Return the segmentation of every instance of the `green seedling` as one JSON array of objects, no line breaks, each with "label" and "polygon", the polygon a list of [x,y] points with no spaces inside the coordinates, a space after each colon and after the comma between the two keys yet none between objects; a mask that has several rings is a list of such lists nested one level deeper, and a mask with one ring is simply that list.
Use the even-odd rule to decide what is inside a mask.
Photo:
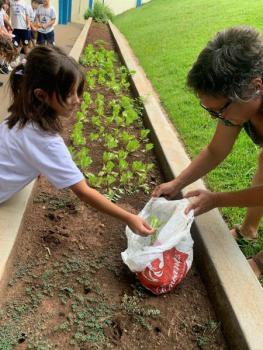
[{"label": "green seedling", "polygon": [[133,173],[130,171],[126,171],[128,172],[123,173],[121,176],[120,180],[121,184],[125,186],[125,185],[129,185],[133,178]]},{"label": "green seedling", "polygon": [[126,126],[130,126],[132,124],[138,119],[138,115],[136,111],[132,109],[131,109],[124,111],[122,114],[125,120],[125,122]]},{"label": "green seedling", "polygon": [[148,129],[144,129],[140,131],[140,136],[142,140],[146,140],[147,139],[150,132],[150,130]]},{"label": "green seedling", "polygon": [[153,149],[154,147],[155,146],[151,143],[147,143],[145,147],[146,151],[149,151]]},{"label": "green seedling", "polygon": [[86,169],[92,164],[92,160],[88,153],[90,153],[89,152],[88,148],[84,147],[77,153],[77,158],[76,162],[81,168],[82,169]]},{"label": "green seedling", "polygon": [[86,140],[84,136],[83,135],[83,126],[82,122],[77,122],[74,126],[73,131],[71,135],[71,139],[74,145],[74,146],[78,146],[83,145],[86,143]]},{"label": "green seedling", "polygon": [[119,162],[119,168],[120,172],[126,171],[128,168],[128,162],[124,159],[120,159]]},{"label": "green seedling", "polygon": [[104,152],[103,155],[103,162],[106,163],[106,162],[114,160],[116,157],[116,155],[114,153],[110,152]]},{"label": "green seedling", "polygon": [[128,144],[129,142],[130,141],[135,139],[135,137],[127,132],[125,130],[121,135],[121,139],[124,144]]},{"label": "green seedling", "polygon": [[85,176],[88,180],[89,185],[94,188],[100,188],[102,185],[102,178],[92,173],[84,173]]},{"label": "green seedling", "polygon": [[146,167],[142,161],[133,161],[132,165],[132,169],[134,172],[141,173],[145,173],[146,171]]},{"label": "green seedling", "polygon": [[100,133],[91,133],[90,132],[89,137],[91,141],[95,141],[98,140],[100,135],[98,134]]},{"label": "green seedling", "polygon": [[140,143],[135,139],[130,141],[129,141],[126,147],[127,151],[129,152],[133,152],[137,151],[140,147]]},{"label": "green seedling", "polygon": [[120,150],[117,152],[117,156],[119,160],[124,159],[126,159],[128,155],[128,152],[124,150]]},{"label": "green seedling", "polygon": [[101,126],[101,120],[99,116],[92,116],[91,121],[92,125],[100,128]]},{"label": "green seedling", "polygon": [[86,90],[83,94],[83,99],[88,107],[89,107],[92,102],[91,96],[90,93],[89,94]]},{"label": "green seedling", "polygon": [[97,94],[97,97],[95,101],[98,116],[100,116],[100,117],[104,115],[104,96],[100,94]]},{"label": "green seedling", "polygon": [[108,149],[112,149],[117,147],[118,145],[118,139],[114,138],[112,135],[108,134],[106,134],[105,137],[105,145]]},{"label": "green seedling", "polygon": [[150,225],[153,229],[155,229],[154,235],[153,233],[151,236],[151,245],[153,245],[157,239],[161,225],[162,225],[161,221],[156,216],[152,215],[149,219]]}]

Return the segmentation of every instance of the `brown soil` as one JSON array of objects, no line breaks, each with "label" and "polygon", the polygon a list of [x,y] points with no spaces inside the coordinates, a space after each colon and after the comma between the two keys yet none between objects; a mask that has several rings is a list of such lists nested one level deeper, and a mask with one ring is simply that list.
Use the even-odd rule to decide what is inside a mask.
[{"label": "brown soil", "polygon": [[[201,349],[226,349],[226,345],[205,288],[194,265],[184,280],[172,293],[156,297],[149,293],[140,286],[135,277],[122,262],[120,254],[126,247],[126,239],[124,233],[124,224],[102,214],[82,203],[68,190],[56,191],[44,178],[40,178],[32,205],[28,208],[23,231],[18,245],[19,249],[15,258],[9,284],[4,291],[4,297],[0,304],[0,350],[9,349],[36,349],[40,350],[53,349],[156,349],[176,349],[180,350]],[[141,192],[129,196],[125,196],[117,203],[122,207],[136,213],[145,205],[149,197]],[[103,25],[93,24],[86,41],[91,42],[102,39],[108,43],[108,49],[113,48],[113,43],[107,28]],[[157,172],[152,175],[152,189],[161,179],[161,174]],[[67,141],[72,122],[66,122],[64,136]],[[93,153],[101,151],[94,147]]]}]

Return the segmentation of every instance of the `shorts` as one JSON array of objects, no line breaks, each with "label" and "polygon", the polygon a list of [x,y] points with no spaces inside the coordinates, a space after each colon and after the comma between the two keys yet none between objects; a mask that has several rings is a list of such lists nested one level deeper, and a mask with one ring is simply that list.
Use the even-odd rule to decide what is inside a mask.
[{"label": "shorts", "polygon": [[29,30],[29,41],[32,41],[36,39],[37,32],[33,30]]},{"label": "shorts", "polygon": [[26,29],[14,29],[13,31],[13,35],[15,35],[12,40],[15,48],[19,47],[19,46],[21,42],[23,46],[27,46],[29,43],[29,31]]},{"label": "shorts", "polygon": [[46,41],[48,43],[46,44],[55,45],[54,36],[54,31],[52,31],[48,33],[44,33],[38,32],[37,43],[39,45],[44,45]]}]

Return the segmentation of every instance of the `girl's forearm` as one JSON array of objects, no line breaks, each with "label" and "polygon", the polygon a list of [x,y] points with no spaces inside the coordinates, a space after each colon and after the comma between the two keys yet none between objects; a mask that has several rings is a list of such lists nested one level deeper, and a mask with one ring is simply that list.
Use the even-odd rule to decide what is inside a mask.
[{"label": "girl's forearm", "polygon": [[102,212],[112,216],[126,223],[128,222],[132,215],[132,214],[114,204],[94,189],[91,188],[86,184],[85,179],[79,183],[71,187],[72,191],[83,201]]},{"label": "girl's forearm", "polygon": [[263,206],[263,185],[259,185],[261,186],[256,186],[246,189],[238,191],[232,192],[224,192],[214,193],[216,207],[252,207]]}]

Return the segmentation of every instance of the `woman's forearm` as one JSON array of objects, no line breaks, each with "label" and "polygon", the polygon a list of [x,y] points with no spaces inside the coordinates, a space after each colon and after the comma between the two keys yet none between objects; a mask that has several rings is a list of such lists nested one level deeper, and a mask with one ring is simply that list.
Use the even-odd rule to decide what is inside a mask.
[{"label": "woman's forearm", "polygon": [[252,207],[263,206],[263,185],[259,185],[261,186],[254,186],[250,188],[238,191],[232,192],[224,192],[214,193],[215,199],[215,206],[218,207]]},{"label": "woman's forearm", "polygon": [[226,157],[220,157],[211,152],[209,148],[205,148],[200,152],[187,168],[182,171],[174,181],[177,186],[181,189],[199,179],[205,175],[223,161]]}]

